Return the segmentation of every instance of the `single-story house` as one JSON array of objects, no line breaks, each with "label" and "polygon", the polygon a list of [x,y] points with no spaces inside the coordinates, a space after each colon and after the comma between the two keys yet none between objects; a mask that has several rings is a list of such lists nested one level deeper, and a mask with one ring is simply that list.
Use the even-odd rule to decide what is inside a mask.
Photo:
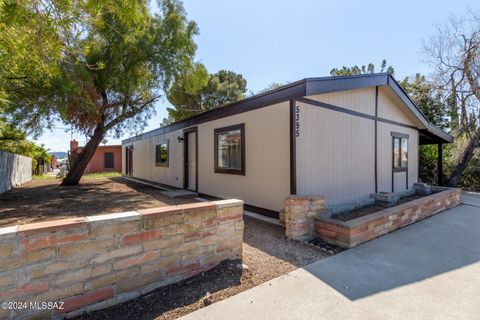
[{"label": "single-story house", "polygon": [[272,216],[276,216],[283,209],[286,195],[324,195],[328,207],[362,200],[377,192],[398,192],[410,189],[418,180],[419,144],[443,144],[453,142],[453,137],[431,124],[394,78],[388,74],[370,74],[365,75],[307,78],[194,116],[188,119],[135,136],[122,141],[122,172],[130,177],[176,188],[194,190],[201,194],[224,198],[244,199],[247,209]]},{"label": "single-story house", "polygon": [[[119,172],[123,171],[122,170],[122,145],[104,145],[102,146],[98,146],[93,156],[87,165],[84,172],[87,173]],[[82,149],[83,147],[79,145],[77,140],[73,139],[70,144],[69,158],[71,162]]]}]

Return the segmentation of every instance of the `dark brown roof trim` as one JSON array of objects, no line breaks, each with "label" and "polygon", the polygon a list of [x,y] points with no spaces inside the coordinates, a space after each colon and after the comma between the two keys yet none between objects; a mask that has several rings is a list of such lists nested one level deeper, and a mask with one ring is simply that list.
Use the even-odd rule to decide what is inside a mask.
[{"label": "dark brown roof trim", "polygon": [[[279,103],[302,98],[308,96],[324,93],[356,89],[368,87],[383,86],[388,85],[412,111],[424,125],[430,133],[438,137],[439,140],[444,142],[453,142],[453,137],[430,124],[418,108],[403,90],[393,77],[385,73],[363,75],[310,78],[303,79],[264,93],[259,94],[227,105],[221,108],[213,109],[197,115],[185,120],[169,125],[123,140],[122,144],[131,143],[146,138],[163,134],[218,119],[258,109]],[[385,122],[393,122],[385,119]]]},{"label": "dark brown roof trim", "polygon": [[322,102],[305,98],[301,98],[296,100],[297,101],[312,105],[330,110],[343,113],[362,118],[372,120],[377,120],[377,121],[391,124],[412,129],[417,130],[417,127],[399,122],[379,117],[374,116],[349,109],[337,106]]}]

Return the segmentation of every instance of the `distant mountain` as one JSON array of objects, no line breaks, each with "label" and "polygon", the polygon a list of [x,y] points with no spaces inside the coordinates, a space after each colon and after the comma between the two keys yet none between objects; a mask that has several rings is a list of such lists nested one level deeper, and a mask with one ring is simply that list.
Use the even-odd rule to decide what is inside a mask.
[{"label": "distant mountain", "polygon": [[50,152],[50,154],[54,154],[57,159],[60,158],[65,158],[69,155],[68,154],[67,152]]}]

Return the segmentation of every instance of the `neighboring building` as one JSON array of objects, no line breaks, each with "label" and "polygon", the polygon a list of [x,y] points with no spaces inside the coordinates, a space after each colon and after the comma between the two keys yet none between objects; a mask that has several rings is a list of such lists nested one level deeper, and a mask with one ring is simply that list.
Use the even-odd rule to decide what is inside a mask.
[{"label": "neighboring building", "polygon": [[237,198],[245,201],[247,209],[274,216],[283,209],[285,196],[292,194],[303,195],[325,195],[328,206],[361,201],[375,192],[397,192],[411,188],[418,179],[419,144],[448,144],[454,140],[450,135],[433,126],[425,117],[392,76],[385,74],[346,76],[304,79],[193,117],[122,141],[122,172],[133,177],[179,188],[194,190],[202,194],[225,198]]},{"label": "neighboring building", "polygon": [[[107,145],[103,146],[98,146],[92,158],[85,169],[85,173],[117,172],[121,172],[122,164],[122,149],[121,145]],[[78,143],[75,139],[70,142],[70,155],[72,161],[77,154],[81,151],[83,147],[79,147]]]},{"label": "neighboring building", "polygon": [[56,154],[51,154],[50,157],[50,165],[51,169],[53,169],[57,168],[57,159],[55,155]]}]

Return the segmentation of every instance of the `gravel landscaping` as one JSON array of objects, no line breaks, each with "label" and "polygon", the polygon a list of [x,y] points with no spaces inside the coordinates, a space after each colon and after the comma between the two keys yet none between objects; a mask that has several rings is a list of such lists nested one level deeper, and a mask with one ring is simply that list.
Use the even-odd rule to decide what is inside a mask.
[{"label": "gravel landscaping", "polygon": [[234,295],[318,260],[326,257],[332,254],[302,242],[286,240],[283,227],[274,225],[245,216],[245,222],[243,252],[243,269],[240,261],[226,261],[209,271],[179,283],[160,288],[150,293],[128,302],[78,317],[77,320],[106,319],[175,319],[201,308]]},{"label": "gravel landscaping", "polygon": [[80,185],[76,186],[60,186],[61,179],[51,179],[33,180],[19,187],[0,195],[0,227],[18,225],[35,222],[109,213],[113,213],[195,202],[193,198],[178,198],[172,199],[159,194],[162,190],[118,177],[104,178],[106,177],[92,178],[82,178]]}]

